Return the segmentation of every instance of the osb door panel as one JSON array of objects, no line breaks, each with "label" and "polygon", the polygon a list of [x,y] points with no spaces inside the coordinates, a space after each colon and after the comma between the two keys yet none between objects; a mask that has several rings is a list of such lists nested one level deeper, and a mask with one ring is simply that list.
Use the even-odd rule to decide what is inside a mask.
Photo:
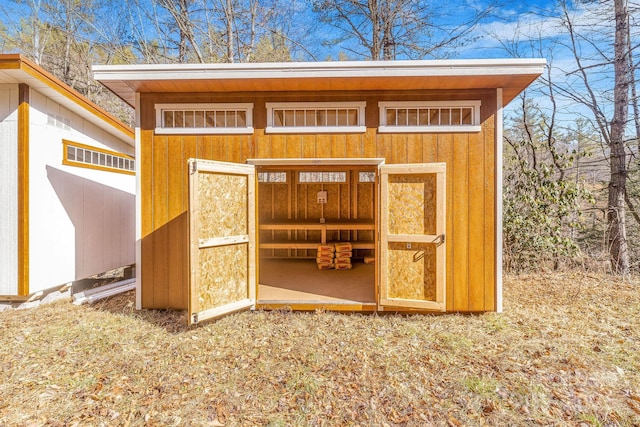
[{"label": "osb door panel", "polygon": [[446,165],[442,163],[425,164],[384,165],[380,167],[381,202],[380,209],[380,290],[379,305],[384,306],[401,307],[445,311],[445,303],[445,213]]},{"label": "osb door panel", "polygon": [[193,159],[189,159],[189,215],[190,247],[189,320],[189,324],[224,315],[228,313],[249,308],[255,304],[256,274],[255,166]]}]

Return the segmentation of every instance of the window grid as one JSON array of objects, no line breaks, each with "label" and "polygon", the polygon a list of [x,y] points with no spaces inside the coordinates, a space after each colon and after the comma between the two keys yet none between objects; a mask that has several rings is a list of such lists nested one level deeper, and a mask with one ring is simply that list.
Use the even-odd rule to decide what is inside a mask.
[{"label": "window grid", "polygon": [[161,127],[165,128],[196,129],[221,128],[247,128],[247,109],[162,109],[162,120]]},{"label": "window grid", "polygon": [[451,101],[382,101],[378,103],[379,109],[379,132],[384,133],[392,132],[396,133],[411,132],[481,132],[481,118],[480,114],[481,100],[453,100]]},{"label": "window grid", "polygon": [[328,172],[299,172],[299,183],[346,183],[346,172]]},{"label": "window grid", "polygon": [[365,171],[360,171],[359,174],[359,182],[362,183],[374,183],[375,181],[375,172]]},{"label": "window grid", "polygon": [[287,183],[287,172],[258,172],[258,182],[269,183]]},{"label": "window grid", "polygon": [[448,108],[442,107],[416,108],[386,107],[386,126],[460,126],[473,125],[473,107]]},{"label": "window grid", "polygon": [[273,127],[279,127],[355,127],[360,125],[359,108],[301,108],[297,109],[285,108],[273,108],[272,112],[273,116]]},{"label": "window grid", "polygon": [[67,144],[66,156],[66,160],[70,162],[86,164],[130,172],[135,172],[135,160],[133,159],[113,154],[108,154],[84,148],[68,145]]},{"label": "window grid", "polygon": [[366,131],[364,116],[366,101],[353,101],[341,102],[288,102],[266,103],[267,113],[267,122],[266,133],[311,133],[315,132],[338,133],[357,133]]}]

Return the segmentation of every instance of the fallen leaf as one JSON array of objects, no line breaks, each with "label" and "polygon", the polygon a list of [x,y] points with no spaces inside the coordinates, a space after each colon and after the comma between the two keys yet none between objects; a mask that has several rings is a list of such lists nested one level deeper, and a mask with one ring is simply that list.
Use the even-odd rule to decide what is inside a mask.
[{"label": "fallen leaf", "polygon": [[463,425],[461,421],[452,416],[449,416],[448,419],[449,424],[452,426],[459,427]]}]

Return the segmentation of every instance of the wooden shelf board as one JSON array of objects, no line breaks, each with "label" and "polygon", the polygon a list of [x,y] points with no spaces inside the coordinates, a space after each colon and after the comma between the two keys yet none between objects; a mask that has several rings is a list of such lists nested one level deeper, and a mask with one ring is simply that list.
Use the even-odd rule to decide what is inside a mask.
[{"label": "wooden shelf board", "polygon": [[[268,241],[260,242],[259,247],[261,249],[317,249],[318,246],[322,244],[318,241],[311,241],[307,240],[305,241],[286,240],[282,241]],[[375,249],[375,241],[351,241],[353,249]],[[337,242],[331,242],[328,244],[335,243],[339,243]]]}]

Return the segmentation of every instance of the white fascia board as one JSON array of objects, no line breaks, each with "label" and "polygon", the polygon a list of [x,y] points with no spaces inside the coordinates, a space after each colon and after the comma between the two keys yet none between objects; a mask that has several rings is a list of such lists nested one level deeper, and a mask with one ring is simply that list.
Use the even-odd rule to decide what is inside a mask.
[{"label": "white fascia board", "polygon": [[496,278],[495,289],[496,295],[495,303],[496,305],[495,310],[499,313],[503,313],[503,178],[503,126],[504,124],[502,98],[503,100],[503,88],[496,88],[496,95],[495,134],[495,189],[495,240],[495,272]]},{"label": "white fascia board", "polygon": [[329,165],[334,166],[373,166],[383,164],[386,160],[383,158],[263,158],[259,159],[247,159],[245,163],[256,166],[280,166],[284,167],[289,166],[316,166],[318,165],[325,166]]},{"label": "white fascia board", "polygon": [[226,63],[204,64],[147,64],[125,65],[96,65],[92,67],[95,79],[99,81],[128,80],[141,80],[194,79],[192,80],[217,78],[226,79],[247,79],[341,77],[416,77],[498,75],[541,74],[547,62],[543,59],[517,59],[439,60],[385,61],[307,62],[277,63]]}]

